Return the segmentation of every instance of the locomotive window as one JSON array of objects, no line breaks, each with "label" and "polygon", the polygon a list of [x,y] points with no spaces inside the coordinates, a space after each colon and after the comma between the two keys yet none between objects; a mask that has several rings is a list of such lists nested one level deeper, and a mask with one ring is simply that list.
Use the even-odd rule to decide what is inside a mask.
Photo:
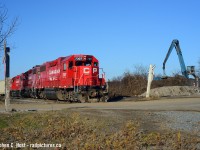
[{"label": "locomotive window", "polygon": [[91,66],[91,61],[88,61],[84,62],[84,65],[87,66]]},{"label": "locomotive window", "polygon": [[63,66],[63,71],[66,71],[66,63],[64,63]]},{"label": "locomotive window", "polygon": [[94,66],[98,66],[98,62],[94,62]]},{"label": "locomotive window", "polygon": [[36,74],[36,69],[33,69],[33,74]]},{"label": "locomotive window", "polygon": [[69,61],[69,68],[71,69],[73,66],[73,61]]},{"label": "locomotive window", "polygon": [[83,62],[81,61],[76,61],[75,66],[82,66]]}]

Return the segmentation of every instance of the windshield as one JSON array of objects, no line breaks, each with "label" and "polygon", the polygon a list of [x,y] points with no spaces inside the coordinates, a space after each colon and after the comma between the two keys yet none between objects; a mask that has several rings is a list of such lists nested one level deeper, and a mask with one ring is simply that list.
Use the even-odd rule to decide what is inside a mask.
[{"label": "windshield", "polygon": [[75,66],[91,66],[92,62],[90,61],[76,61],[75,64]]}]

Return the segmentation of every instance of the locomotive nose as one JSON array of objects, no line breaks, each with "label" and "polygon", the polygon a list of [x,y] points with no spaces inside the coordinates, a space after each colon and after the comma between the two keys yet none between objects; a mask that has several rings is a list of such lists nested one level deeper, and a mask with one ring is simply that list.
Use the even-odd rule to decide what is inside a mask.
[{"label": "locomotive nose", "polygon": [[89,66],[85,66],[81,68],[82,72],[80,75],[80,82],[78,83],[82,83],[84,85],[92,85],[96,83],[97,81],[96,82],[96,78],[98,75],[98,71],[97,67]]}]

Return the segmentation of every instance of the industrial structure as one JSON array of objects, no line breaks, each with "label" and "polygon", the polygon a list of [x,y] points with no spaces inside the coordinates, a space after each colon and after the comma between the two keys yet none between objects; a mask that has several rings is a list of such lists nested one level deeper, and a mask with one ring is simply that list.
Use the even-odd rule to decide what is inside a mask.
[{"label": "industrial structure", "polygon": [[182,53],[180,47],[179,42],[176,38],[175,40],[173,40],[170,46],[166,56],[163,63],[163,77],[167,77],[165,71],[165,65],[173,49],[174,48],[175,48],[179,59],[181,69],[182,75],[188,79],[189,79],[189,75],[194,75],[192,76],[196,77],[195,72],[195,67],[193,66],[187,66],[187,70],[186,68]]}]

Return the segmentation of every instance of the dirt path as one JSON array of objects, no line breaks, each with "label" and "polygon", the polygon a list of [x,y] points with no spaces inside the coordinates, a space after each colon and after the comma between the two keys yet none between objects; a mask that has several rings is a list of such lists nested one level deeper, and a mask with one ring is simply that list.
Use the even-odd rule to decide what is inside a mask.
[{"label": "dirt path", "polygon": [[[16,100],[11,102],[10,108],[19,111],[35,110],[39,111],[48,110],[57,110],[66,109],[77,108],[98,109],[118,109],[139,110],[154,110],[177,111],[200,111],[200,98],[174,98],[172,99],[153,100],[149,101],[122,101],[118,102],[98,103],[70,103],[50,101],[40,100],[32,100],[28,99],[20,100]],[[4,112],[5,108],[4,103],[0,103],[0,112]]]}]

